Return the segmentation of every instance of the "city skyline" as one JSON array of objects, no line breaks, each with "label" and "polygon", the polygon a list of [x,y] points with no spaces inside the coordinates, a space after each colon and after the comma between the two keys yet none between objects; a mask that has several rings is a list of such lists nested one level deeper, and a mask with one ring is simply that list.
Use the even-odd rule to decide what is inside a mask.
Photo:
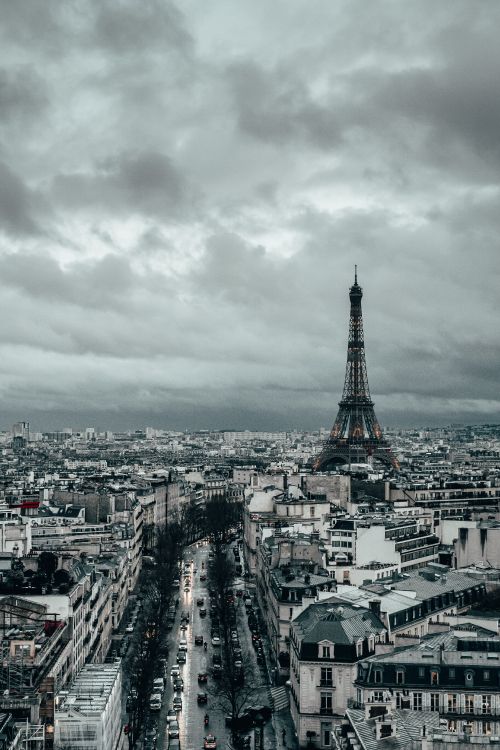
[{"label": "city skyline", "polygon": [[0,430],[24,418],[40,429],[89,424],[120,431],[149,424],[166,429],[314,429],[331,426],[342,394],[349,313],[348,291],[357,262],[363,299],[366,352],[372,396],[382,427],[500,421],[497,379],[500,365],[497,329],[500,256],[498,233],[498,129],[500,117],[496,86],[500,57],[496,36],[500,8],[490,2],[397,3],[318,3],[312,8],[298,2],[231,4],[222,0],[208,7],[162,2],[94,2],[82,7],[30,1],[2,4],[0,108]]}]

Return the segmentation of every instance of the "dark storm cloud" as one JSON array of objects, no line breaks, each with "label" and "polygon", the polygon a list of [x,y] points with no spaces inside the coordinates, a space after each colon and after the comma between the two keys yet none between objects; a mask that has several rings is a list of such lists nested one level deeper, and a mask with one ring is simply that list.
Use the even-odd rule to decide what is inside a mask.
[{"label": "dark storm cloud", "polygon": [[11,235],[29,235],[38,232],[38,227],[36,218],[38,198],[8,166],[0,161],[0,229]]},{"label": "dark storm cloud", "polygon": [[129,153],[111,157],[98,164],[90,174],[68,174],[58,175],[54,181],[54,195],[56,200],[72,209],[86,209],[93,208],[98,211],[122,213],[136,212],[148,216],[155,216],[161,218],[175,217],[184,213],[190,213],[195,199],[195,194],[184,178],[164,154],[152,152],[144,152],[136,154]]},{"label": "dark storm cloud", "polygon": [[166,426],[310,427],[332,422],[343,381],[349,307],[347,292],[357,262],[364,291],[365,332],[369,378],[379,417],[399,421],[500,415],[496,384],[500,361],[496,329],[500,275],[498,144],[500,51],[496,38],[500,15],[497,2],[472,3],[462,0],[367,3],[363,0],[305,5],[294,0],[209,3],[119,0],[66,3],[0,0],[0,385],[3,413],[111,415],[122,413],[123,424],[157,418]]},{"label": "dark storm cloud", "polygon": [[267,70],[252,61],[230,65],[228,73],[235,103],[239,127],[245,132],[259,139],[279,145],[288,140],[297,139],[304,139],[322,148],[331,148],[339,144],[340,132],[334,109],[324,106],[314,101],[306,85],[296,75],[296,71],[293,75],[283,66],[273,70]]}]

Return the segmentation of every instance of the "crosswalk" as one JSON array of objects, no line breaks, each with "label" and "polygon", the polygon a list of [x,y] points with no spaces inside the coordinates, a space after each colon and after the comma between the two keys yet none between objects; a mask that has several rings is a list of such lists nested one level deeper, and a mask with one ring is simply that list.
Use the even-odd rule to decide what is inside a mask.
[{"label": "crosswalk", "polygon": [[279,686],[275,687],[271,687],[270,690],[271,699],[271,703],[273,707],[276,712],[283,710],[289,706],[289,699],[288,692],[285,686]]}]

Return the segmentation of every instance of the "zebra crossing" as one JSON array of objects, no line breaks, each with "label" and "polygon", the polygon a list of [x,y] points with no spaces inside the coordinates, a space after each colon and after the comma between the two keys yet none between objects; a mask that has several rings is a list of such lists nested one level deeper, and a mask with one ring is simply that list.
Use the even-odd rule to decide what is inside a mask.
[{"label": "zebra crossing", "polygon": [[289,707],[289,697],[288,692],[285,686],[278,686],[276,687],[271,687],[270,689],[271,703],[274,709],[274,711],[278,712]]}]

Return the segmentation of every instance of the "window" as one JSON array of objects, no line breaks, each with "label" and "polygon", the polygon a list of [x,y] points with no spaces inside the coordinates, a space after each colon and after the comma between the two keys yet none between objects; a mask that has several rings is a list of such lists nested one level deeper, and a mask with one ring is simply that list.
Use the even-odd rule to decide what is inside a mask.
[{"label": "window", "polygon": [[327,659],[331,658],[331,650],[329,645],[324,645],[320,648],[322,648],[322,655],[321,653],[322,658],[327,658]]},{"label": "window", "polygon": [[473,713],[474,709],[474,696],[472,695],[465,695],[464,708],[465,713]]},{"label": "window", "polygon": [[310,506],[309,511],[310,509],[310,517],[314,517],[315,515],[315,508],[314,506]]},{"label": "window", "polygon": [[356,652],[358,657],[363,655],[363,641],[361,640],[356,643]]},{"label": "window", "polygon": [[455,670],[454,668],[450,668],[448,671],[448,676],[450,679],[454,679],[455,677]]},{"label": "window", "polygon": [[293,616],[293,609],[291,606],[289,609],[289,619],[291,620]]},{"label": "window", "polygon": [[431,670],[431,685],[438,685],[439,683],[439,674],[437,671],[433,670]]},{"label": "window", "polygon": [[456,720],[448,720],[448,732],[452,733],[456,733],[457,731],[457,724]]},{"label": "window", "polygon": [[467,685],[472,685],[474,680],[474,675],[473,671],[469,670],[470,671],[466,671],[465,676],[465,680]]},{"label": "window", "polygon": [[484,722],[480,725],[480,729],[482,733],[482,734],[486,735],[491,736],[492,732],[492,727],[491,722],[487,721],[489,722]]},{"label": "window", "polygon": [[403,670],[396,670],[396,682],[398,685],[403,684],[404,684],[405,679],[405,675]]},{"label": "window", "polygon": [[422,693],[418,692],[414,692],[413,695],[413,710],[416,711],[421,711],[422,709]]},{"label": "window", "polygon": [[430,710],[433,711],[438,711],[439,709],[439,693],[431,693],[430,696]]},{"label": "window", "polygon": [[382,670],[378,669],[374,671],[374,682],[377,683],[382,683]]},{"label": "window", "polygon": [[321,686],[326,686],[333,687],[333,673],[331,667],[321,667]]},{"label": "window", "polygon": [[369,638],[369,649],[370,651],[374,651],[375,647],[375,638],[372,634]]},{"label": "window", "polygon": [[483,714],[491,714],[492,712],[492,696],[490,695],[482,695],[481,698],[481,709]]},{"label": "window", "polygon": [[447,703],[447,708],[448,712],[453,712],[454,714],[457,710],[457,694],[448,694]]},{"label": "window", "polygon": [[489,670],[485,670],[484,672],[483,670],[483,678],[485,681],[489,681],[490,679],[490,672]]},{"label": "window", "polygon": [[419,676],[420,678],[424,678],[425,676],[425,667],[419,667]]},{"label": "window", "polygon": [[383,702],[383,691],[373,691],[372,694],[372,698],[373,702]]},{"label": "window", "polygon": [[326,692],[322,692],[320,695],[320,714],[332,714],[332,693]]}]

